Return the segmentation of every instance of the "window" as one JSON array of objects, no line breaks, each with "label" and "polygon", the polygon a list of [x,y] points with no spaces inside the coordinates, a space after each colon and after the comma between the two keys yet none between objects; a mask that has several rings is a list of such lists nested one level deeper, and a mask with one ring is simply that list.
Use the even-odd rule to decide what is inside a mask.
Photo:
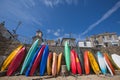
[{"label": "window", "polygon": [[110,34],[109,39],[112,40],[112,35],[111,36]]},{"label": "window", "polygon": [[84,42],[84,46],[87,46],[86,43],[87,42]]},{"label": "window", "polygon": [[113,46],[118,46],[118,44],[113,44]]},{"label": "window", "polygon": [[102,36],[102,39],[105,40],[105,38],[106,37]]},{"label": "window", "polygon": [[115,40],[115,36],[113,34],[112,39],[113,40]]}]

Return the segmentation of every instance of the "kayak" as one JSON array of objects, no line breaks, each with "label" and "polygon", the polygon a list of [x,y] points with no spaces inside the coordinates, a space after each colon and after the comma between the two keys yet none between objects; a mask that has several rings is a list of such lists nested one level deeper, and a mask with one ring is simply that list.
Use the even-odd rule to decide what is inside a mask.
[{"label": "kayak", "polygon": [[47,71],[48,75],[51,75],[52,73],[52,63],[53,53],[51,52],[50,51],[47,59]]},{"label": "kayak", "polygon": [[81,64],[82,71],[83,75],[85,72],[84,69],[85,71],[84,65],[84,61],[83,56],[84,58],[83,54],[78,46],[77,47],[77,52],[80,64]]},{"label": "kayak", "polygon": [[26,71],[25,75],[28,76],[29,76],[30,72],[30,71],[35,60],[42,46],[40,46],[35,53],[35,55],[34,55],[30,64],[27,70]]},{"label": "kayak", "polygon": [[112,76],[115,75],[115,71],[107,55],[106,54],[105,52],[104,55],[104,59],[108,69]]},{"label": "kayak", "polygon": [[99,70],[99,66],[95,58],[91,52],[89,51],[88,55],[90,63],[90,64],[92,68],[95,73],[96,75],[97,73],[97,75],[101,73],[100,68]]},{"label": "kayak", "polygon": [[47,44],[46,46],[43,53],[40,65],[40,75],[43,76],[44,75],[47,63],[48,53],[49,55],[49,48]]},{"label": "kayak", "polygon": [[20,50],[14,58],[8,68],[7,72],[7,76],[10,76],[11,75],[18,69],[22,62],[24,58],[25,54],[25,52],[26,48],[24,47],[21,49]]},{"label": "kayak", "polygon": [[61,52],[58,56],[58,61],[57,70],[57,74],[59,74],[61,66],[62,58],[62,54]]},{"label": "kayak", "polygon": [[13,59],[17,54],[19,51],[23,46],[24,45],[20,45],[15,49],[10,53],[10,54],[4,61],[1,68],[1,71],[4,71],[9,65]]},{"label": "kayak", "polygon": [[40,63],[41,58],[44,50],[45,49],[45,45],[43,45],[38,54],[34,62],[30,71],[30,76],[32,76]]},{"label": "kayak", "polygon": [[57,55],[54,51],[53,55],[53,59],[52,66],[52,76],[56,76],[57,72]]},{"label": "kayak", "polygon": [[[110,61],[115,69],[120,70],[120,68],[114,61],[111,56],[111,54],[110,56],[107,52],[106,54],[108,57]],[[118,56],[119,56],[119,55],[118,54]],[[116,57],[116,59],[117,59],[117,58]]]},{"label": "kayak", "polygon": [[104,58],[101,52],[99,50],[97,53],[97,57],[98,61],[101,71],[104,75],[107,73],[107,68],[105,63]]},{"label": "kayak", "polygon": [[85,51],[84,54],[84,64],[85,70],[85,74],[90,74],[90,65],[88,57],[88,51]]},{"label": "kayak", "polygon": [[70,57],[71,61],[69,62],[71,62],[70,67],[71,65],[71,72],[74,74],[76,74],[77,71],[76,66],[76,61],[75,52],[72,48],[71,52],[71,56]]},{"label": "kayak", "polygon": [[25,58],[24,62],[22,66],[22,68],[20,72],[20,74],[23,74],[24,70],[25,72],[26,70],[30,64],[31,61],[34,55],[36,50],[38,47],[39,39],[37,39],[32,45],[27,54]]},{"label": "kayak", "polygon": [[75,51],[75,55],[76,63],[77,73],[80,75],[82,75],[82,69],[78,56],[78,55]]},{"label": "kayak", "polygon": [[69,70],[70,72],[70,48],[67,41],[66,40],[64,50],[65,56],[65,60],[68,72]]},{"label": "kayak", "polygon": [[119,68],[120,70],[120,56],[116,54],[112,54],[112,58],[115,63]]}]

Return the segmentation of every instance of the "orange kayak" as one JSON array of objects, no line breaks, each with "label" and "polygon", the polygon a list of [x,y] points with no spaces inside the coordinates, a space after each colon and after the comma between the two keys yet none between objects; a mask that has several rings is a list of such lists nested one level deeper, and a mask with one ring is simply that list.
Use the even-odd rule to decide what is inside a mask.
[{"label": "orange kayak", "polygon": [[115,71],[109,59],[107,54],[105,53],[104,52],[104,57],[107,63],[111,70],[113,75],[115,75]]},{"label": "orange kayak", "polygon": [[84,54],[84,62],[85,70],[85,74],[90,74],[90,66],[88,56],[88,51],[85,51]]},{"label": "orange kayak", "polygon": [[58,56],[58,61],[57,70],[57,74],[59,74],[60,70],[62,57],[62,53],[61,52]]},{"label": "orange kayak", "polygon": [[53,55],[53,59],[52,66],[52,75],[55,76],[56,76],[57,72],[57,55],[54,51]]},{"label": "orange kayak", "polygon": [[53,53],[51,51],[48,56],[47,63],[47,71],[48,75],[51,75],[52,73],[52,63]]}]

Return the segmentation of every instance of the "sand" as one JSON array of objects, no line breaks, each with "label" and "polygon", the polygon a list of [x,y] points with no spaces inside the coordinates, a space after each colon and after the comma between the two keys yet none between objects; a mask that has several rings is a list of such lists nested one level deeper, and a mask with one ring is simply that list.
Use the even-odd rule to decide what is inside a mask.
[{"label": "sand", "polygon": [[84,75],[80,76],[69,76],[63,77],[65,76],[59,76],[55,78],[53,76],[52,78],[49,76],[42,76],[44,77],[38,76],[27,77],[25,76],[9,76],[11,77],[8,76],[0,77],[0,80],[120,80],[120,75],[110,76],[111,75],[104,76],[106,75],[98,75],[100,76],[96,75]]}]

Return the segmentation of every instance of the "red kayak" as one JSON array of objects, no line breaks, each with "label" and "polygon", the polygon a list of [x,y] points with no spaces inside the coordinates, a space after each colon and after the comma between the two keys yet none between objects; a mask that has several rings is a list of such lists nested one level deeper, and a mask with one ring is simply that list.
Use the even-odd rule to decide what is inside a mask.
[{"label": "red kayak", "polygon": [[8,68],[7,75],[8,76],[12,75],[19,67],[23,60],[25,55],[25,52],[26,48],[24,46],[23,48],[19,50],[19,51],[12,61]]},{"label": "red kayak", "polygon": [[34,62],[30,71],[30,76],[32,76],[40,63],[41,58],[45,47],[45,45],[43,45],[38,54]]},{"label": "red kayak", "polygon": [[80,62],[78,58],[78,54],[75,52],[76,64],[78,74],[82,75],[82,70]]},{"label": "red kayak", "polygon": [[84,63],[85,69],[85,73],[88,74],[90,73],[90,66],[88,56],[88,51],[85,51],[84,54]]},{"label": "red kayak", "polygon": [[71,59],[71,70],[73,74],[76,74],[77,71],[76,66],[76,62],[75,55],[75,51],[73,50],[71,50],[71,54],[70,59],[71,57],[70,61]]}]

